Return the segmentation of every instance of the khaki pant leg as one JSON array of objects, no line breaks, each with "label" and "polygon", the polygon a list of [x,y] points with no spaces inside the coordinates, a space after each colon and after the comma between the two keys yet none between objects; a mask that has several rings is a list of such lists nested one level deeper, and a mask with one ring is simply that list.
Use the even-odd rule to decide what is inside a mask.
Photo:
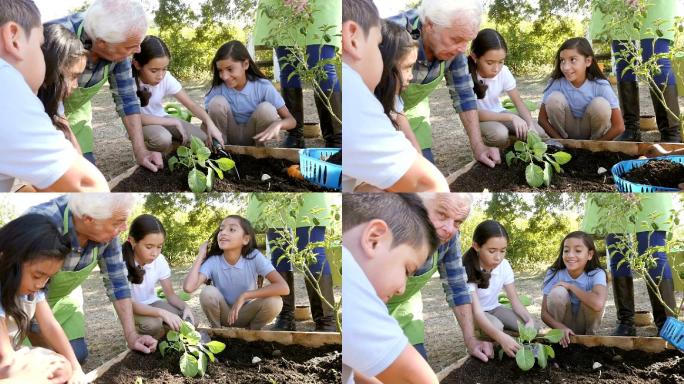
[{"label": "khaki pant leg", "polygon": [[[207,136],[206,132],[199,127],[186,121],[181,121],[182,124],[186,132],[187,133],[191,136],[193,136],[199,138],[202,142],[206,142]],[[187,140],[190,141],[190,138]]]},{"label": "khaki pant leg", "polygon": [[508,143],[509,137],[509,129],[503,122],[495,121],[485,121],[479,123],[481,134],[484,144],[488,146],[501,148],[505,148]]},{"label": "khaki pant leg", "polygon": [[[518,331],[518,322],[525,323],[523,319],[521,319],[512,309],[502,306],[500,306],[488,312],[494,316],[501,321],[505,329],[513,331]],[[540,325],[535,320],[534,328],[539,331]]]},{"label": "khaki pant leg", "polygon": [[161,152],[163,153],[167,152],[171,145],[172,141],[172,133],[165,127],[161,125],[146,125],[142,127],[145,144],[148,150],[153,151]]},{"label": "khaki pant leg", "polygon": [[277,110],[273,105],[267,102],[262,102],[257,107],[248,121],[246,125],[245,135],[246,135],[245,139],[249,138],[252,142],[252,145],[263,146],[263,144],[252,139],[253,136],[264,131],[274,122],[280,120],[280,116],[278,115]]},{"label": "khaki pant leg", "polygon": [[231,108],[227,100],[221,96],[217,96],[210,101],[207,108],[207,112],[210,117],[217,127],[222,133],[225,144],[231,144],[240,145],[236,142],[230,142],[230,135],[231,133],[239,131],[240,129],[234,118]]},{"label": "khaki pant leg", "polygon": [[545,104],[545,107],[549,121],[556,131],[564,138],[580,138],[576,120],[577,120],[572,114],[568,101],[563,93],[555,91],[550,94]]},{"label": "khaki pant leg", "polygon": [[200,302],[202,309],[206,316],[211,326],[215,328],[219,328],[223,325],[227,325],[230,311],[230,307],[221,293],[215,286],[207,285],[202,290],[200,294]]},{"label": "khaki pant leg", "polygon": [[585,134],[593,140],[597,140],[606,134],[612,125],[611,119],[612,111],[610,104],[604,97],[595,97],[587,107],[585,114],[581,120],[581,127],[583,134]]},{"label": "khaki pant leg", "polygon": [[578,326],[579,324],[581,329],[579,328],[580,334],[592,335],[596,334],[597,330],[600,326],[605,309],[605,307],[600,311],[595,311],[587,306],[581,302],[577,317]]},{"label": "khaki pant leg", "polygon": [[492,326],[496,328],[497,330],[502,331],[504,330],[504,325],[502,321],[495,316],[489,311],[485,311],[484,314],[485,316]]},{"label": "khaki pant leg", "polygon": [[574,331],[577,329],[576,319],[573,315],[569,292],[564,287],[557,286],[551,290],[547,296],[547,300],[546,302],[548,311],[555,320],[559,321]]},{"label": "khaki pant leg", "polygon": [[240,309],[237,320],[234,326],[239,327],[243,327],[254,330],[260,330],[267,324],[274,320],[281,310],[283,305],[281,296],[274,296],[265,298],[255,299],[246,304]]},{"label": "khaki pant leg", "polygon": [[[142,316],[135,315],[134,318],[138,333],[149,335],[158,339],[163,337],[169,329],[168,325],[164,323],[160,317]],[[159,300],[148,305],[153,307],[162,309],[180,316],[182,315],[182,311],[173,306],[164,300]]]}]

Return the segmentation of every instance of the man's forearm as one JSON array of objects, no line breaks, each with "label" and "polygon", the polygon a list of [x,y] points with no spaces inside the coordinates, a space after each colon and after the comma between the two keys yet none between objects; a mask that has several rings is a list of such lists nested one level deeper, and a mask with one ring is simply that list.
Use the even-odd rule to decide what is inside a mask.
[{"label": "man's forearm", "polygon": [[126,340],[128,339],[129,335],[136,333],[133,317],[132,302],[130,298],[127,298],[114,301],[113,304],[120,322],[121,322],[124,333]]},{"label": "man's forearm", "polygon": [[128,115],[121,119],[123,123],[126,128],[129,138],[132,143],[134,153],[138,153],[145,150],[144,137],[143,138],[141,116],[140,114],[134,114],[132,115]]},{"label": "man's forearm", "polygon": [[453,307],[452,309],[456,317],[462,332],[464,340],[468,340],[475,337],[474,333],[474,329],[471,304],[464,304]]},{"label": "man's forearm", "polygon": [[469,138],[471,148],[474,153],[476,148],[484,146],[481,135],[479,124],[479,116],[477,110],[472,110],[459,113],[459,116]]}]

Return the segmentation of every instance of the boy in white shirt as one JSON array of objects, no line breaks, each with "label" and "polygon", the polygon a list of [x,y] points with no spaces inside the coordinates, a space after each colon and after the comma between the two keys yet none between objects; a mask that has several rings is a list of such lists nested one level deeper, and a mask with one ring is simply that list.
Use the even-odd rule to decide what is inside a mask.
[{"label": "boy in white shirt", "polygon": [[343,297],[354,298],[346,303],[343,315],[343,359],[342,384],[360,382],[409,383],[437,383],[437,377],[428,364],[408,341],[395,319],[389,315],[385,303],[393,296],[404,292],[407,278],[418,269],[435,250],[438,244],[437,235],[421,199],[414,194],[368,193],[343,194],[343,270]]},{"label": "boy in white shirt", "polygon": [[343,100],[343,192],[352,192],[358,183],[366,183],[380,189],[396,192],[416,192],[421,191],[448,192],[449,188],[445,178],[435,166],[418,154],[401,132],[397,132],[389,119],[383,112],[382,106],[372,93],[380,80],[383,64],[378,46],[381,42],[380,18],[377,9],[371,0],[342,0],[343,18],[342,32],[343,62],[342,69],[345,80],[343,84],[343,94],[347,95]]},{"label": "boy in white shirt", "polygon": [[0,0],[0,83],[2,87],[0,94],[0,130],[3,136],[3,147],[0,153],[0,192],[9,192],[16,177],[30,183],[41,191],[109,191],[106,180],[97,168],[80,155],[65,138],[63,134],[55,129],[36,94],[44,79],[45,65],[41,47],[43,40],[43,30],[40,20],[40,14],[34,3],[28,0]]}]

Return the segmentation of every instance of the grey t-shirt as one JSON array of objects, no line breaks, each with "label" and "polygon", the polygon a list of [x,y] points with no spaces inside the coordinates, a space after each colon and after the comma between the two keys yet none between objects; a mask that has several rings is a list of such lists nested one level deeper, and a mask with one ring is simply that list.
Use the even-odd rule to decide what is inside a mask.
[{"label": "grey t-shirt", "polygon": [[[585,291],[589,292],[593,289],[594,285],[601,285],[606,286],[606,273],[601,269],[596,269],[588,272],[583,272],[577,279],[573,279],[568,273],[567,269],[560,270],[551,278],[554,272],[550,270],[546,273],[544,280],[543,293],[544,296],[548,295],[555,285],[560,282],[567,282],[576,286]],[[580,302],[579,298],[571,292],[569,292],[573,313],[575,313],[579,310]]]},{"label": "grey t-shirt", "polygon": [[200,268],[200,273],[213,281],[213,285],[217,287],[222,294],[228,304],[232,306],[242,292],[257,289],[257,275],[265,276],[275,270],[272,264],[262,253],[256,249],[246,256],[241,256],[236,265],[230,265],[222,255],[208,257],[208,258]]}]

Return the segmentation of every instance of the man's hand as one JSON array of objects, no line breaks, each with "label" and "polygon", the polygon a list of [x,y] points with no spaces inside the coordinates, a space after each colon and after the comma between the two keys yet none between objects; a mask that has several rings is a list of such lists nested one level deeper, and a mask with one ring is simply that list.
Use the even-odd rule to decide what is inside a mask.
[{"label": "man's hand", "polygon": [[494,147],[490,147],[483,145],[478,147],[473,150],[474,154],[476,160],[492,168],[501,163],[500,153],[498,148]]},{"label": "man's hand", "polygon": [[476,339],[475,337],[465,340],[466,345],[468,353],[472,356],[477,358],[486,363],[489,359],[494,357],[494,350],[493,346],[491,342],[483,341]]},{"label": "man's hand", "polygon": [[148,151],[146,148],[142,150],[136,151],[134,153],[137,163],[142,166],[156,173],[158,170],[163,168],[163,163],[161,153],[159,152]]},{"label": "man's hand", "polygon": [[148,335],[140,335],[136,333],[131,333],[127,338],[127,344],[129,349],[139,351],[148,354],[155,351],[157,344],[157,340],[152,337]]}]

